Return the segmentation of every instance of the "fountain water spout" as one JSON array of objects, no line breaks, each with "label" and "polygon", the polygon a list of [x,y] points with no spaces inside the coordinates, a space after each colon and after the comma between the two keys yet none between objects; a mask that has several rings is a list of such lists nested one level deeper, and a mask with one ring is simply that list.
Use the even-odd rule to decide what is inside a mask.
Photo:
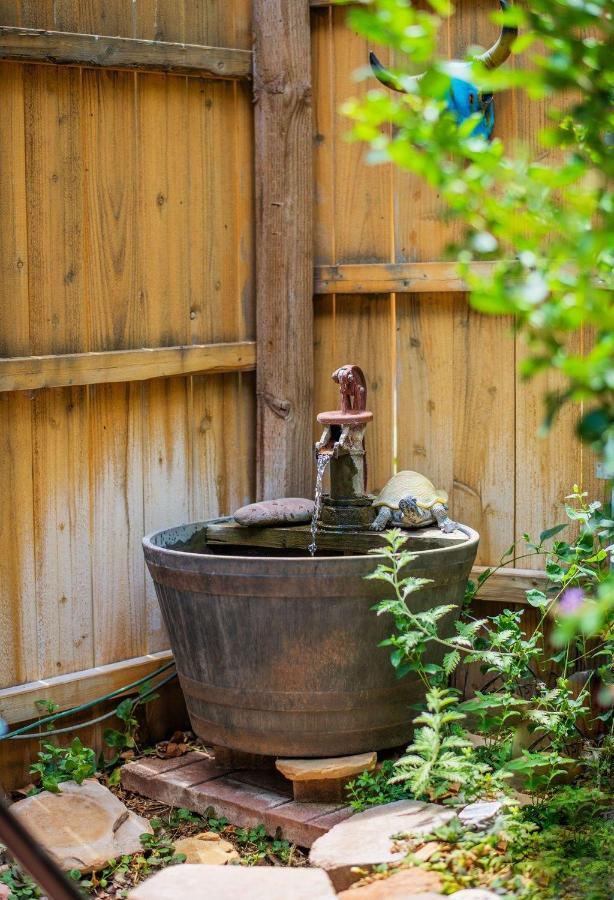
[{"label": "fountain water spout", "polygon": [[327,455],[330,460],[330,494],[323,495],[319,523],[323,527],[342,529],[368,529],[376,515],[372,505],[373,497],[366,493],[367,467],[364,437],[367,424],[373,419],[373,414],[366,409],[367,388],[364,374],[357,365],[344,365],[335,371],[331,378],[340,385],[340,410],[318,413],[317,420],[324,428],[321,438],[315,445],[317,458]]}]

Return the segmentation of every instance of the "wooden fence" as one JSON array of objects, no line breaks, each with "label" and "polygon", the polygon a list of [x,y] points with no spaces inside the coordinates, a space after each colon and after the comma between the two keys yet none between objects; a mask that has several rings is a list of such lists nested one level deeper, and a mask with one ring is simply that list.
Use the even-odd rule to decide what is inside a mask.
[{"label": "wooden fence", "polygon": [[[479,563],[493,563],[517,535],[560,520],[561,498],[575,481],[595,492],[591,460],[571,438],[570,412],[548,439],[536,440],[542,385],[520,386],[515,375],[520,348],[506,319],[484,318],[469,310],[460,280],[443,251],[453,231],[441,223],[437,198],[405,173],[364,164],[364,147],[344,141],[349,125],[338,110],[341,101],[371,86],[352,77],[367,59],[367,44],[347,27],[344,10],[311,0],[200,0],[88,0],[0,1],[0,487],[3,504],[0,567],[0,713],[13,723],[34,716],[40,696],[68,706],[150,671],[169,655],[158,607],[142,561],[141,535],[164,525],[223,514],[256,497],[310,492],[313,412],[336,402],[330,374],[339,363],[354,362],[366,370],[375,421],[368,431],[371,487],[383,485],[393,468],[416,467],[449,491],[454,515],[482,532]],[[493,37],[488,0],[463,0],[441,43],[450,54]],[[497,99],[497,133],[534,142],[546,111],[510,93]],[[515,598],[540,575],[519,571],[499,582],[504,599]]]}]

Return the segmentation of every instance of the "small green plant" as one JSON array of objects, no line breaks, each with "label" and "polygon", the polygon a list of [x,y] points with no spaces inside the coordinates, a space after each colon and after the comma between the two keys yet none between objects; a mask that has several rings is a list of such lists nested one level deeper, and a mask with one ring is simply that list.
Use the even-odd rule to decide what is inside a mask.
[{"label": "small green plant", "polygon": [[[41,714],[45,717],[53,715],[59,708],[59,704],[51,699],[40,699],[34,702],[35,704]],[[46,731],[50,731],[54,728],[53,722],[49,722],[45,725]]]},{"label": "small green plant", "polygon": [[277,837],[271,840],[267,834],[263,824],[250,829],[240,828],[235,830],[234,835],[237,844],[246,851],[241,862],[246,865],[256,865],[264,859],[273,857],[286,865],[289,865],[294,849],[294,845]]},{"label": "small green plant", "polygon": [[407,785],[391,783],[391,779],[394,773],[394,760],[384,760],[380,766],[372,771],[365,771],[347,784],[346,788],[351,807],[356,813],[371,807],[412,797]]},{"label": "small green plant", "polygon": [[154,829],[163,829],[172,831],[187,825],[200,827],[207,824],[207,820],[201,816],[185,808],[173,808],[166,817],[155,817],[151,819],[150,823]]},{"label": "small green plant", "polygon": [[30,900],[30,898],[42,898],[42,893],[33,880],[16,866],[12,865],[0,873],[0,884],[9,888],[9,900]]},{"label": "small green plant", "polygon": [[[184,862],[186,858],[184,854],[176,854],[173,843],[163,830],[159,829],[154,829],[154,834],[144,834],[140,836],[140,840],[147,855],[144,860],[144,864],[148,867],[153,867],[157,868]],[[141,857],[136,859],[141,862]]]},{"label": "small green plant", "polygon": [[90,748],[84,747],[79,738],[74,738],[69,747],[59,747],[47,741],[43,742],[42,749],[38,754],[39,761],[30,767],[30,773],[39,777],[41,789],[50,791],[55,793],[59,791],[59,784],[66,781],[74,781],[80,785],[86,778],[93,776],[96,771],[96,760],[94,751]]},{"label": "small green plant", "polygon": [[122,753],[128,750],[134,750],[137,746],[136,740],[139,724],[135,712],[138,707],[149,703],[158,698],[158,694],[154,693],[150,682],[146,682],[139,687],[137,698],[127,698],[120,702],[116,709],[115,714],[123,724],[123,729],[106,729],[104,733],[105,743],[115,751],[112,757],[104,762],[104,768],[113,769],[119,761]]},{"label": "small green plant", "polygon": [[117,859],[110,859],[102,870],[98,872],[90,874],[84,877],[78,869],[71,870],[68,875],[74,880],[78,882],[80,887],[88,894],[94,894],[100,890],[104,891],[112,885],[115,889],[120,888],[126,881],[125,877],[130,872],[133,858],[127,854]]},{"label": "small green plant", "polygon": [[206,822],[208,829],[217,833],[222,833],[229,824],[227,819],[223,817],[217,817],[214,815],[207,817]]}]

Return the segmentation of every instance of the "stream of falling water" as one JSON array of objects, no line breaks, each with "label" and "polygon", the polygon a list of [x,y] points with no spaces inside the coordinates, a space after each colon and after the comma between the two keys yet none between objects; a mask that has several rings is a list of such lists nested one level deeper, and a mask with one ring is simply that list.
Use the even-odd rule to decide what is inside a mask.
[{"label": "stream of falling water", "polygon": [[316,540],[317,534],[317,523],[320,515],[322,500],[322,484],[325,471],[330,461],[331,457],[330,452],[318,452],[316,455],[316,475],[315,494],[314,498],[315,502],[314,510],[311,523],[311,542],[308,547],[311,556],[314,556],[317,548]]}]

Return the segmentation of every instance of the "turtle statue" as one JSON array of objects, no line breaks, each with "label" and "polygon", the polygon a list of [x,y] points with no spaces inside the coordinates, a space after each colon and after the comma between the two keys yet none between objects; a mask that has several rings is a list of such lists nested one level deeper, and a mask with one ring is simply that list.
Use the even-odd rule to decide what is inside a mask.
[{"label": "turtle statue", "polygon": [[469,530],[448,517],[448,496],[446,492],[435,488],[430,480],[418,472],[406,470],[397,473],[389,480],[373,502],[373,506],[380,509],[371,527],[374,531],[382,531],[388,527],[418,528],[436,523],[443,533],[450,533],[457,529],[470,536]]}]

